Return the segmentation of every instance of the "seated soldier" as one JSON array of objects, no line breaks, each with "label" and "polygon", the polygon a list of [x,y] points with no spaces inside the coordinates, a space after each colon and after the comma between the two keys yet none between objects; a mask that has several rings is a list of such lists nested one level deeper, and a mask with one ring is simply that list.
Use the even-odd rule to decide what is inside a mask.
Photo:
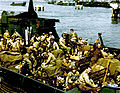
[{"label": "seated soldier", "polygon": [[70,52],[70,47],[68,47],[66,46],[66,42],[64,36],[64,34],[61,35],[63,36],[59,39],[59,43],[60,47],[63,51],[67,51],[68,55]]},{"label": "seated soldier", "polygon": [[71,62],[70,57],[66,55],[62,62],[62,68],[65,70],[69,70],[70,68]]},{"label": "seated soldier", "polygon": [[92,50],[90,55],[92,56],[91,59],[92,63],[91,61],[90,66],[93,66],[94,62],[95,64],[99,58],[104,57],[102,55],[101,48],[101,44],[99,43],[96,45],[95,43],[93,47],[93,52]]},{"label": "seated soldier", "polygon": [[79,73],[77,70],[73,70],[67,74],[65,85],[67,90],[69,90],[75,87],[76,87],[76,82],[80,74]]},{"label": "seated soldier", "polygon": [[75,33],[73,29],[70,29],[70,31],[69,38],[72,43],[76,43],[78,40],[78,36],[76,32]]},{"label": "seated soldier", "polygon": [[[52,53],[48,52],[45,52],[42,54],[43,58],[43,62],[41,66],[43,67],[43,68],[47,66],[51,66],[55,64],[56,57],[55,59],[55,57]],[[49,64],[51,65],[48,65]]]},{"label": "seated soldier", "polygon": [[86,40],[82,40],[82,37],[80,37],[78,41],[78,44],[82,45],[86,45],[87,43],[87,41]]},{"label": "seated soldier", "polygon": [[15,28],[13,35],[11,36],[16,38],[20,37],[22,36],[17,32],[17,31]]},{"label": "seated soldier", "polygon": [[6,40],[9,35],[9,31],[7,29],[3,36]]},{"label": "seated soldier", "polygon": [[90,79],[88,74],[90,73],[91,69],[89,68],[85,70],[80,76],[78,80],[79,84],[80,84],[79,87],[81,88],[87,86],[85,85],[89,85],[91,87],[97,87],[99,85],[95,85],[92,79]]},{"label": "seated soldier", "polygon": [[55,39],[55,38],[52,33],[53,32],[49,32],[49,41],[51,39]]},{"label": "seated soldier", "polygon": [[[32,73],[32,62],[30,61],[30,55],[27,53],[23,55],[23,60],[25,63],[23,64],[23,67],[24,67],[24,65],[27,65],[29,67],[24,69],[24,70],[28,70],[28,72],[30,71]],[[24,71],[23,72],[24,73]],[[23,68],[22,69],[23,69]]]},{"label": "seated soldier", "polygon": [[19,39],[16,39],[16,41],[12,43],[12,51],[20,51],[20,43]]},{"label": "seated soldier", "polygon": [[[89,75],[88,74],[90,73],[91,69],[89,68],[87,69],[81,74],[76,83],[77,84],[79,85],[79,88],[85,90],[90,89],[91,86],[91,89],[95,87],[99,87],[98,86],[97,84],[94,84],[93,80],[89,78]],[[88,89],[88,87],[89,87],[89,88]]]},{"label": "seated soldier", "polygon": [[30,45],[32,45],[37,39],[36,38],[36,34],[35,36],[34,34],[30,40]]},{"label": "seated soldier", "polygon": [[55,39],[50,39],[50,41],[48,45],[48,50],[51,51],[59,49],[59,48],[58,44],[53,40]]},{"label": "seated soldier", "polygon": [[6,46],[7,50],[11,50],[12,49],[12,45],[13,43],[11,38],[9,37],[11,36],[6,37],[8,38],[7,41],[7,45]]},{"label": "seated soldier", "polygon": [[1,38],[0,41],[0,51],[4,50],[5,48],[5,46],[3,44],[3,38]]}]

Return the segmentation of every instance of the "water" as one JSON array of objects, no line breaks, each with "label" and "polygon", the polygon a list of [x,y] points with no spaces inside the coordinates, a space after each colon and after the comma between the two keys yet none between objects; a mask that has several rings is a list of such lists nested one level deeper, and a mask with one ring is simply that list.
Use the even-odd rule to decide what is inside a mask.
[{"label": "water", "polygon": [[[61,34],[64,32],[66,32],[70,33],[70,31],[69,31],[71,28],[75,30],[76,33],[77,31],[78,36],[83,38],[84,39],[88,39],[89,44],[90,43],[94,43],[95,41],[98,37],[98,33],[102,33],[103,40],[105,45],[111,47],[120,48],[120,37],[119,39],[120,31],[120,24],[111,24],[111,17],[112,9],[110,8],[104,8],[96,7],[98,8],[92,7],[84,7],[84,9],[82,10],[76,10],[75,11],[74,6],[63,6],[47,4],[46,2],[39,2],[41,1],[34,0],[34,5],[44,5],[45,9],[45,11],[37,12],[39,17],[44,18],[54,19],[58,19],[61,21],[57,23],[56,24],[56,28],[57,32],[61,38]],[[4,1],[6,0],[0,0],[0,14],[1,14],[3,10],[10,11],[14,11],[17,13],[24,12],[22,11],[27,11],[28,4],[29,0],[10,0]],[[18,2],[27,1],[27,5],[25,7],[21,6],[10,6],[10,3],[13,1]]]}]

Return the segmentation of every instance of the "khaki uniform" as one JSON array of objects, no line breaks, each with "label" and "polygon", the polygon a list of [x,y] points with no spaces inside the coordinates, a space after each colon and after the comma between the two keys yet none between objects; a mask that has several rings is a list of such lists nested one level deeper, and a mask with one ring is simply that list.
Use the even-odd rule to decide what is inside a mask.
[{"label": "khaki uniform", "polygon": [[65,45],[66,43],[64,38],[62,36],[59,40],[59,43],[61,47],[66,48],[68,47]]},{"label": "khaki uniform", "polygon": [[24,59],[23,60],[28,64],[30,71],[32,68],[32,63],[29,59],[29,54],[27,53],[23,56]]},{"label": "khaki uniform", "polygon": [[33,47],[36,48],[38,48],[39,44],[40,43],[36,41],[36,42],[33,43]]},{"label": "khaki uniform", "polygon": [[92,87],[97,87],[97,85],[95,85],[92,79],[89,79],[89,76],[87,71],[85,70],[80,76],[78,80],[81,85],[86,85],[87,84],[91,86]]},{"label": "khaki uniform", "polygon": [[65,84],[66,88],[66,89],[70,89],[74,87],[75,87],[76,83],[77,80],[79,76],[79,72],[77,71],[76,70],[73,74],[73,72],[69,72],[67,75]]},{"label": "khaki uniform", "polygon": [[59,48],[58,44],[54,41],[54,43],[52,45],[51,42],[49,42],[48,47],[48,49],[53,50],[59,49]]},{"label": "khaki uniform", "polygon": [[72,48],[66,46],[66,43],[64,38],[62,36],[59,40],[59,44],[60,46],[63,50],[67,50],[68,55],[70,53],[70,49]]},{"label": "khaki uniform", "polygon": [[4,50],[4,48],[3,41],[0,41],[0,51]]},{"label": "khaki uniform", "polygon": [[34,42],[34,40],[35,36],[34,36],[30,39],[30,43],[33,44]]},{"label": "khaki uniform", "polygon": [[69,37],[70,41],[75,42],[77,41],[78,37],[77,33],[75,32],[73,32],[69,34]]},{"label": "khaki uniform", "polygon": [[16,31],[15,31],[12,36],[13,37],[21,37],[21,35]]},{"label": "khaki uniform", "polygon": [[[47,55],[47,57],[44,61],[41,66],[44,68],[45,66],[46,68],[46,66],[49,62],[50,64],[54,62],[56,60],[55,56],[51,53],[49,52]],[[43,54],[44,56],[44,53]]]},{"label": "khaki uniform", "polygon": [[12,46],[12,51],[20,51],[20,43],[17,41],[13,43]]},{"label": "khaki uniform", "polygon": [[6,48],[8,49],[9,47],[11,49],[13,44],[12,40],[8,38],[7,40],[7,44]]},{"label": "khaki uniform", "polygon": [[46,62],[47,65],[48,63],[56,60],[55,56],[51,53],[48,53],[48,58]]},{"label": "khaki uniform", "polygon": [[9,33],[7,29],[3,36],[6,40],[9,35]]}]

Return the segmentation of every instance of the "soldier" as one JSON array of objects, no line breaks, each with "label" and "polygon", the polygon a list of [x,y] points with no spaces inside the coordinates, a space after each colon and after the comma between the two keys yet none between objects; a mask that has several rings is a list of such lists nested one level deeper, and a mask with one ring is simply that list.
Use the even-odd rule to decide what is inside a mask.
[{"label": "soldier", "polygon": [[[75,33],[73,29],[70,29],[70,31],[69,38],[72,49],[71,53],[74,54],[72,53],[76,52],[75,49],[77,48],[78,36],[76,32]],[[76,54],[78,53],[74,53]]]},{"label": "soldier", "polygon": [[4,50],[5,46],[4,48],[3,42],[3,38],[1,38],[0,41],[0,51]]},{"label": "soldier", "polygon": [[13,43],[11,38],[9,37],[11,36],[6,37],[8,38],[7,41],[6,49],[7,48],[9,50],[13,49],[12,48],[12,45]]},{"label": "soldier", "polygon": [[6,40],[9,35],[9,31],[7,29],[3,36]]},{"label": "soldier", "polygon": [[13,35],[11,36],[16,38],[20,37],[22,36],[17,32],[17,31],[15,28]]},{"label": "soldier", "polygon": [[52,64],[56,64],[55,63],[56,58],[55,57],[52,53],[48,52],[44,52],[42,55],[44,60],[43,61],[42,65],[41,66],[45,65],[44,66],[48,65],[48,63]]},{"label": "soldier", "polygon": [[53,32],[49,32],[49,41],[51,39],[55,39],[55,38],[52,33]]},{"label": "soldier", "polygon": [[70,65],[71,65],[71,61],[69,56],[67,55],[66,55],[64,60],[63,58],[62,64],[63,66],[62,67],[67,70],[68,70]]},{"label": "soldier", "polygon": [[67,51],[68,55],[70,52],[70,47],[67,47],[66,45],[66,41],[63,33],[62,36],[59,40],[59,44],[61,49],[65,52]]},{"label": "soldier", "polygon": [[12,47],[12,51],[20,51],[20,43],[19,39],[15,39],[17,40],[14,42],[13,41]]},{"label": "soldier", "polygon": [[51,38],[49,43],[48,46],[48,50],[51,51],[58,49],[59,49],[59,48],[58,44],[54,41],[55,40]]},{"label": "soldier", "polygon": [[65,85],[67,90],[71,89],[75,87],[76,87],[76,83],[78,78],[80,74],[79,73],[77,70],[73,70],[67,74]]},{"label": "soldier", "polygon": [[99,58],[104,57],[102,55],[101,48],[101,44],[99,42],[96,46],[96,42],[94,45],[94,48],[90,55],[92,56],[91,59],[92,63],[91,61],[90,66],[94,66],[92,65],[95,64]]},{"label": "soldier", "polygon": [[31,62],[32,68],[32,74],[34,74],[36,69],[37,63],[37,62],[34,56],[33,57],[33,52],[30,56],[30,58],[29,58]]},{"label": "soldier", "polygon": [[92,79],[90,79],[88,74],[90,73],[91,69],[92,68],[89,68],[85,70],[80,76],[78,80],[80,84],[81,88],[83,84],[84,86],[88,84],[89,85],[92,87],[97,87],[98,85],[97,84],[95,85]]},{"label": "soldier", "polygon": [[[24,65],[28,65],[28,68],[23,68],[23,69],[28,71],[26,74],[28,74],[29,71],[31,72],[32,74],[32,62],[30,61],[30,57],[29,53],[27,53],[23,55],[23,61],[25,62]],[[24,66],[23,65],[23,67],[24,67]],[[24,71],[23,72],[24,74]]]},{"label": "soldier", "polygon": [[66,44],[64,45],[69,46],[69,34],[66,32],[62,33],[64,34],[64,37]]},{"label": "soldier", "polygon": [[59,43],[62,49],[66,48],[65,49],[67,48],[66,43],[64,36],[64,34],[61,35],[63,36],[59,39]]},{"label": "soldier", "polygon": [[78,36],[76,32],[75,33],[73,29],[70,29],[69,40],[73,43],[74,43],[78,41]]},{"label": "soldier", "polygon": [[30,40],[30,45],[31,45],[35,42],[36,38],[35,34]]}]

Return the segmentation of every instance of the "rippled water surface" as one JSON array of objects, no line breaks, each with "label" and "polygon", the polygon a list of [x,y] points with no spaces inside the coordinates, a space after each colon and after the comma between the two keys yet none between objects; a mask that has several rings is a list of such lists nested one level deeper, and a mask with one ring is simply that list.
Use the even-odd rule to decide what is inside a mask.
[{"label": "rippled water surface", "polygon": [[[69,31],[71,28],[75,30],[77,32],[78,36],[83,38],[84,39],[88,39],[89,44],[90,43],[93,43],[98,37],[98,33],[102,33],[103,40],[105,45],[108,46],[118,48],[120,48],[120,23],[116,24],[111,24],[111,16],[112,10],[111,8],[89,7],[84,7],[84,9],[82,10],[76,10],[75,11],[74,6],[63,6],[48,4],[45,2],[39,2],[34,0],[34,5],[44,5],[45,9],[45,11],[37,12],[39,16],[39,17],[43,18],[58,19],[61,21],[57,23],[56,24],[56,30],[60,37],[63,32],[67,32],[70,33]],[[14,11],[17,13],[24,12],[22,11],[27,11],[27,8],[29,0],[12,0],[6,1],[4,0],[0,0],[0,14],[1,14],[3,10],[10,11]],[[10,3],[12,3],[12,1],[18,2],[27,1],[27,5],[25,7],[21,6],[10,6]]]}]

